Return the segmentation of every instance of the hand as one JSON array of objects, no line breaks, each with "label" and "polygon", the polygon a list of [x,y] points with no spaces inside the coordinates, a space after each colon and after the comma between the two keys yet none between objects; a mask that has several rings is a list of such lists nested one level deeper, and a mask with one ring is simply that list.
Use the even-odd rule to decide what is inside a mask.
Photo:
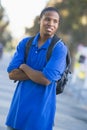
[{"label": "hand", "polygon": [[24,70],[24,69],[26,66],[26,64],[21,64],[19,68],[19,69]]}]

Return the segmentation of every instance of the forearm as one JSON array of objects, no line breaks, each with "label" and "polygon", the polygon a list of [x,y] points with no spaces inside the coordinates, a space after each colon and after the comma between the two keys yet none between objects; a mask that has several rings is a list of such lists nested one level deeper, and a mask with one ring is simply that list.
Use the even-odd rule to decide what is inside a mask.
[{"label": "forearm", "polygon": [[28,77],[21,69],[15,69],[9,73],[9,78],[12,80],[28,80],[29,79],[29,75]]},{"label": "forearm", "polygon": [[33,81],[40,84],[45,85],[49,85],[50,83],[50,81],[46,78],[44,76],[41,71],[38,71],[33,69],[25,64],[22,64],[20,67],[21,71],[22,69],[26,75]]}]

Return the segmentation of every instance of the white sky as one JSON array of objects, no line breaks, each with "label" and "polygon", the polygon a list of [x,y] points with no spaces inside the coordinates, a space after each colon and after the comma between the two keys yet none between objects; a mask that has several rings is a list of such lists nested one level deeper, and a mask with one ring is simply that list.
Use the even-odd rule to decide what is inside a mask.
[{"label": "white sky", "polygon": [[1,0],[1,3],[2,5],[5,9],[7,15],[8,15],[10,23],[10,29],[13,35],[14,36],[18,38],[19,36],[20,38],[22,34],[23,36],[24,31],[24,27],[27,27],[25,26],[29,27],[31,26],[35,17],[35,16],[39,15],[42,10],[46,5],[46,3],[50,0]]}]

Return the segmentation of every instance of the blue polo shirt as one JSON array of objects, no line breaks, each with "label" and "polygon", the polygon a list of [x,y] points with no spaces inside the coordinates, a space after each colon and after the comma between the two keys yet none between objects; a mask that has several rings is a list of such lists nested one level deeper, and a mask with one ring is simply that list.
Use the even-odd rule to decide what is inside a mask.
[{"label": "blue polo shirt", "polygon": [[[52,130],[55,115],[56,105],[56,86],[55,81],[59,79],[60,79],[61,75],[62,74],[64,70],[66,65],[66,61],[67,49],[62,40],[59,40],[56,44],[53,49],[52,55],[50,59],[47,64],[46,56],[47,50],[49,45],[50,45],[52,38],[49,38],[39,49],[38,46],[38,39],[40,35],[39,32],[35,37],[32,43],[32,45],[29,51],[29,52],[26,64],[33,68],[33,69],[41,71],[45,77],[51,81],[51,83],[47,86],[42,85],[34,82],[31,80],[22,81],[18,82],[17,86],[15,90],[11,105],[9,111],[6,121],[6,125],[7,125],[18,130]],[[8,72],[12,71],[14,69],[19,68],[20,65],[24,63],[25,48],[26,44],[30,37],[26,37],[28,38],[24,38],[18,45],[15,53],[7,69]]]}]

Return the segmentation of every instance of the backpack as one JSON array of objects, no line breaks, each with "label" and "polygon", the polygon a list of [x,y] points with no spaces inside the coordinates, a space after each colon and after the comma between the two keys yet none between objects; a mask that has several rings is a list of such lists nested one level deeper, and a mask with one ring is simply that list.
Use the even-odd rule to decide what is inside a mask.
[{"label": "backpack", "polygon": [[[56,88],[56,95],[57,95],[63,92],[64,89],[67,83],[68,79],[68,74],[71,73],[70,70],[71,59],[70,54],[68,47],[67,46],[68,53],[67,51],[66,62],[66,66],[65,70],[62,75],[61,77],[62,78],[55,82],[57,83]],[[46,54],[47,62],[49,60],[51,56],[52,50],[54,46],[60,39],[61,38],[58,38],[55,34],[51,42],[51,43],[48,48],[47,55]],[[34,37],[31,37],[26,44],[25,53],[25,58],[24,59],[26,64],[27,57],[28,57],[29,50],[31,46],[32,40],[33,42]]]}]

